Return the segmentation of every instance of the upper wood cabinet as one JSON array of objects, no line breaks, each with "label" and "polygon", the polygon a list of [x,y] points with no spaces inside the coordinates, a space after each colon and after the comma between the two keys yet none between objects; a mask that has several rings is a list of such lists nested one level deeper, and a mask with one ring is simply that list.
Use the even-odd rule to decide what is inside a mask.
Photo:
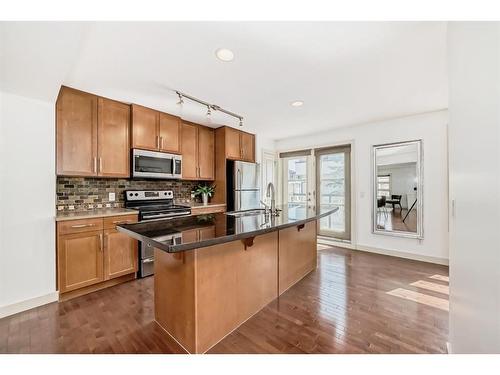
[{"label": "upper wood cabinet", "polygon": [[97,131],[98,115],[97,106],[98,98],[94,95],[68,88],[62,86],[56,105],[56,133],[57,175],[97,176]]},{"label": "upper wood cabinet", "polygon": [[214,165],[215,153],[214,130],[210,128],[202,126],[198,126],[198,178],[206,180],[214,180]]},{"label": "upper wood cabinet", "polygon": [[182,178],[192,180],[214,180],[215,176],[214,165],[215,150],[214,133],[213,129],[187,122],[182,122],[181,139],[181,149],[183,158],[182,165]]},{"label": "upper wood cabinet", "polygon": [[254,162],[255,162],[255,136],[251,134],[244,132],[240,132],[241,152],[241,160],[245,161]]},{"label": "upper wood cabinet", "polygon": [[129,177],[129,157],[130,107],[126,104],[103,98],[66,87],[62,87],[56,105],[57,175],[78,176]]},{"label": "upper wood cabinet", "polygon": [[227,159],[246,161],[251,162],[255,162],[255,136],[249,133],[243,132],[233,128],[228,127],[224,127],[223,130],[225,133],[225,155]]},{"label": "upper wood cabinet", "polygon": [[180,126],[181,122],[179,117],[156,111],[152,109],[133,104],[132,107],[132,148],[136,148],[156,151],[176,153],[180,153]]},{"label": "upper wood cabinet", "polygon": [[126,104],[103,98],[99,98],[98,101],[98,164],[98,176],[117,177],[128,177],[130,174],[130,141],[129,137],[130,123],[130,106]]},{"label": "upper wood cabinet", "polygon": [[181,127],[181,121],[179,117],[178,117],[163,113],[160,113],[159,118],[159,127],[160,147],[160,151],[166,152],[179,153],[182,151],[180,149],[181,145],[180,141]]},{"label": "upper wood cabinet", "polygon": [[237,130],[232,128],[226,127],[225,130],[226,148],[225,146],[226,152],[226,157],[230,159],[235,159],[239,160],[241,157],[241,145],[240,132]]},{"label": "upper wood cabinet", "polygon": [[137,148],[158,151],[159,149],[159,112],[152,109],[133,104],[132,107],[132,147]]}]

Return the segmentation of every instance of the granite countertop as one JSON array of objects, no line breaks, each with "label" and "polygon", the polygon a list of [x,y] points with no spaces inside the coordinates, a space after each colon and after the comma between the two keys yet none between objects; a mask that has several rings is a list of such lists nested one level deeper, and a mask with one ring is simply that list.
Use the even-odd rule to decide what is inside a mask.
[{"label": "granite countertop", "polygon": [[176,204],[184,206],[188,206],[192,208],[214,207],[223,207],[227,205],[224,203],[208,203],[208,205],[203,205],[203,203],[201,202],[192,202],[194,201],[189,202],[175,201],[175,205]]},{"label": "granite countertop", "polygon": [[[338,207],[324,208],[320,210],[296,205],[285,205],[276,207],[282,210],[279,216],[271,216],[262,214],[237,217],[223,213],[196,215],[186,217],[119,225],[117,229],[122,232],[153,247],[172,253],[194,249],[251,237],[305,223],[331,214],[337,211]],[[203,236],[192,235],[197,230],[203,230]]]},{"label": "granite countertop", "polygon": [[137,210],[121,208],[104,208],[102,209],[98,209],[86,211],[72,211],[58,212],[56,215],[55,220],[58,221],[72,220],[85,219],[105,217],[127,215],[138,214]]},{"label": "granite countertop", "polygon": [[214,207],[224,207],[227,205],[224,203],[208,203],[207,205],[203,205],[203,203],[197,202],[192,202],[188,204],[191,208],[195,208]]}]

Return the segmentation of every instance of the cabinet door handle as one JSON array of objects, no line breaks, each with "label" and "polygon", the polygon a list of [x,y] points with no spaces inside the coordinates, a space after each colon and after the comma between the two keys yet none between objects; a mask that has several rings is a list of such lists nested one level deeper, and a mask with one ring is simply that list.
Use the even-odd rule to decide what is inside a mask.
[{"label": "cabinet door handle", "polygon": [[160,141],[160,149],[163,149],[163,137],[161,136],[159,137]]},{"label": "cabinet door handle", "polygon": [[94,157],[93,160],[93,169],[94,173],[97,173],[97,157]]},{"label": "cabinet door handle", "polygon": [[80,224],[76,225],[72,225],[71,228],[81,228],[95,226],[95,224]]},{"label": "cabinet door handle", "polygon": [[160,147],[160,137],[158,136],[156,136],[156,141],[158,150]]},{"label": "cabinet door handle", "polygon": [[103,169],[102,164],[103,166],[102,162],[102,159],[103,158],[99,157],[99,173],[101,173]]},{"label": "cabinet door handle", "polygon": [[100,240],[100,251],[103,252],[103,234],[101,234],[103,233],[99,234]]}]

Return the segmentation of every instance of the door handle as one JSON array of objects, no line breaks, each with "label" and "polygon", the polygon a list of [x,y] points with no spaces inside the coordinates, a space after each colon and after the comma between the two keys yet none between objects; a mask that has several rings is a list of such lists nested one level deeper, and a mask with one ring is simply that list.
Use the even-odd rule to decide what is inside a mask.
[{"label": "door handle", "polygon": [[163,149],[163,137],[161,136],[159,137],[160,141],[160,149]]},{"label": "door handle", "polygon": [[101,173],[103,168],[102,167],[102,159],[103,158],[99,157],[99,173]]},{"label": "door handle", "polygon": [[100,251],[103,252],[103,234],[101,234],[103,233],[99,234],[100,240]]},{"label": "door handle", "polygon": [[95,224],[81,224],[77,225],[72,225],[71,228],[81,228],[95,226]]},{"label": "door handle", "polygon": [[93,160],[93,169],[94,173],[97,173],[97,157],[94,157]]},{"label": "door handle", "polygon": [[156,136],[156,146],[159,150],[160,146],[160,137],[158,136]]}]

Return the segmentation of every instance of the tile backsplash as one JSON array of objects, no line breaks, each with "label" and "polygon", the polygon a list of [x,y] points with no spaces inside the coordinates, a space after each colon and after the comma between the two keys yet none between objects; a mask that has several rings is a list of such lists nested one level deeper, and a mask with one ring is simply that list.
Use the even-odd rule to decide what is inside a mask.
[{"label": "tile backsplash", "polygon": [[[174,194],[174,199],[179,202],[187,202],[191,201],[191,192],[199,183],[195,181],[165,180],[108,179],[104,178],[62,177],[57,177],[56,188],[56,209],[59,211],[73,210],[78,211],[110,207],[124,207],[124,191],[137,189],[141,190],[173,190]],[[115,193],[115,201],[110,203],[109,199],[109,193]]]}]

